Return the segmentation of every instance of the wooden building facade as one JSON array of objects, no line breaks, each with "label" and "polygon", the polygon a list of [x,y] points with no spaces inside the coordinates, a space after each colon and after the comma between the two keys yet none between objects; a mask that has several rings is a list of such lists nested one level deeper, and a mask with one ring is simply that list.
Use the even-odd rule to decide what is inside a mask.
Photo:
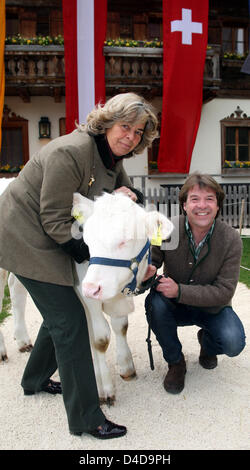
[{"label": "wooden building facade", "polygon": [[[62,0],[6,0],[6,39],[5,58],[6,70],[5,105],[3,124],[3,145],[1,159],[1,166],[17,167],[25,163],[46,141],[39,134],[38,127],[41,117],[47,116],[51,124],[51,139],[64,133],[65,101]],[[240,71],[249,51],[249,21],[248,0],[238,0],[237,4],[232,0],[209,0],[209,9],[208,46],[204,73],[203,92],[203,107],[201,120],[190,171],[197,169],[215,175],[219,181],[239,181],[249,183],[250,167],[250,75]],[[162,111],[163,52],[162,41],[162,0],[108,0],[107,29],[107,38],[104,48],[106,66],[105,77],[107,98],[119,92],[134,91],[144,96],[154,104],[160,116]],[[126,163],[129,173],[150,177],[149,184],[159,185],[168,180],[170,184],[184,182],[185,175],[159,174],[157,167],[157,155],[159,140],[156,140],[151,150],[139,160]],[[19,151],[14,147],[12,138],[14,129],[17,137]],[[41,43],[27,43],[27,38],[41,38]],[[131,47],[131,40],[138,41]]]}]

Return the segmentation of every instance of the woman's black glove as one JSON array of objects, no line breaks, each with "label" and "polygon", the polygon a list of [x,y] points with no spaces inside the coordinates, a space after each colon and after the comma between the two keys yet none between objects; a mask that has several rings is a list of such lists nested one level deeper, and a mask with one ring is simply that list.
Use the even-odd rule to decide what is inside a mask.
[{"label": "woman's black glove", "polygon": [[136,203],[143,205],[144,205],[144,198],[143,193],[136,189],[135,188],[126,186],[129,189],[136,195],[137,199]]},{"label": "woman's black glove", "polygon": [[79,264],[86,260],[90,260],[89,259],[90,256],[88,247],[85,243],[82,238],[78,239],[76,239],[72,238],[72,239],[64,243],[59,245],[66,253],[73,257],[74,260]]}]

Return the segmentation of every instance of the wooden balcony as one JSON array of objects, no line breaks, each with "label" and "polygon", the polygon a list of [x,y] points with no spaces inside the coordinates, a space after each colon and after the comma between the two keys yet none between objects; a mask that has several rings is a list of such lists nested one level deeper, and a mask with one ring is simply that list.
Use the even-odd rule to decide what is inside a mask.
[{"label": "wooden balcony", "polygon": [[[58,102],[65,93],[64,46],[8,45],[5,48],[6,90],[6,96],[21,96],[24,101],[29,102],[31,96],[52,96]],[[155,96],[162,96],[163,63],[163,48],[125,47],[111,47],[105,46],[104,51],[106,66],[105,71],[107,95],[112,95],[116,93],[127,91],[134,91],[142,94],[149,99]],[[204,95],[211,95],[219,89],[221,83],[220,74],[220,46],[210,46],[207,52],[204,74]]]},{"label": "wooden balcony", "polygon": [[65,81],[64,58],[64,47],[57,45],[49,46],[27,45],[7,45],[5,48],[5,71],[6,77],[5,94],[9,96],[20,96],[25,102],[29,102],[31,96],[53,96],[56,102],[61,101],[61,96],[65,94]]},{"label": "wooden balcony", "polygon": [[[163,66],[163,49],[159,48],[127,47],[112,47],[104,46],[104,53],[106,60],[106,67],[105,74],[107,91],[112,89],[112,91],[123,92],[127,90],[137,91],[152,98],[154,96],[162,96]],[[220,82],[220,46],[210,46],[207,52],[204,74],[204,90],[213,90],[218,89]]]},{"label": "wooden balcony", "polygon": [[112,47],[104,46],[105,64],[105,72],[107,93],[111,94],[128,91],[134,91],[147,96],[148,98],[154,96],[161,96],[162,94],[163,62],[162,64],[163,54],[163,48],[149,48],[137,47],[133,48],[129,47]]}]

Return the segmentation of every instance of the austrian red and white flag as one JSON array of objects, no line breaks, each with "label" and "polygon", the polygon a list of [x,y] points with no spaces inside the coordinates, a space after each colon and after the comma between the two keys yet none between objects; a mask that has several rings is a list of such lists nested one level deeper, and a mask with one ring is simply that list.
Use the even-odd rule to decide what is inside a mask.
[{"label": "austrian red and white flag", "polygon": [[103,55],[103,47],[106,36],[107,12],[107,0],[63,0],[64,49],[65,59],[65,82],[66,116],[66,132],[72,132],[75,128],[75,122],[80,123],[86,122],[87,115],[94,107],[96,103],[105,103],[105,59]]},{"label": "austrian red and white flag", "polygon": [[163,0],[163,40],[164,44],[163,65],[163,99],[160,144],[158,158],[158,168],[160,172],[189,173],[192,154],[200,121],[203,89],[203,77],[207,45],[208,9],[208,0]]}]

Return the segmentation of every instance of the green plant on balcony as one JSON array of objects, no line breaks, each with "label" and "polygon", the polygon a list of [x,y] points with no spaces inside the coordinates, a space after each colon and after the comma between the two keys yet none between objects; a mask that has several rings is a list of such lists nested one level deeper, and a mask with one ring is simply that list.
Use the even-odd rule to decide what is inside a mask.
[{"label": "green plant on balcony", "polygon": [[24,166],[25,165],[11,166],[9,164],[3,165],[0,164],[0,173],[16,173],[21,171],[21,170]]},{"label": "green plant on balcony", "polygon": [[231,161],[225,160],[223,167],[224,168],[250,168],[250,161],[241,161],[237,160],[235,161]]},{"label": "green plant on balcony", "polygon": [[244,54],[240,54],[233,52],[226,52],[223,54],[223,58],[229,60],[245,60],[248,55],[248,52],[247,52]]},{"label": "green plant on balcony", "polygon": [[48,36],[38,36],[29,38],[23,37],[19,34],[16,34],[18,35],[6,37],[5,42],[6,45],[37,45],[41,46],[58,45],[62,45],[64,44],[64,40],[63,36],[60,35],[52,37]]},{"label": "green plant on balcony", "polygon": [[[163,41],[162,41],[157,38],[153,40],[135,40],[130,38],[126,39],[121,38],[118,38],[114,39],[108,39],[104,42],[104,46],[113,47],[132,47],[157,48],[163,48]],[[206,50],[212,50],[212,47],[208,45]]]},{"label": "green plant on balcony", "polygon": [[158,168],[158,166],[157,161],[149,161],[149,169],[153,170],[157,170]]},{"label": "green plant on balcony", "polygon": [[163,47],[163,43],[157,37],[153,40],[142,40],[126,39],[119,38],[115,39],[108,39],[104,42],[104,46],[115,47],[143,47],[148,48],[146,47],[157,48],[161,48]]}]

